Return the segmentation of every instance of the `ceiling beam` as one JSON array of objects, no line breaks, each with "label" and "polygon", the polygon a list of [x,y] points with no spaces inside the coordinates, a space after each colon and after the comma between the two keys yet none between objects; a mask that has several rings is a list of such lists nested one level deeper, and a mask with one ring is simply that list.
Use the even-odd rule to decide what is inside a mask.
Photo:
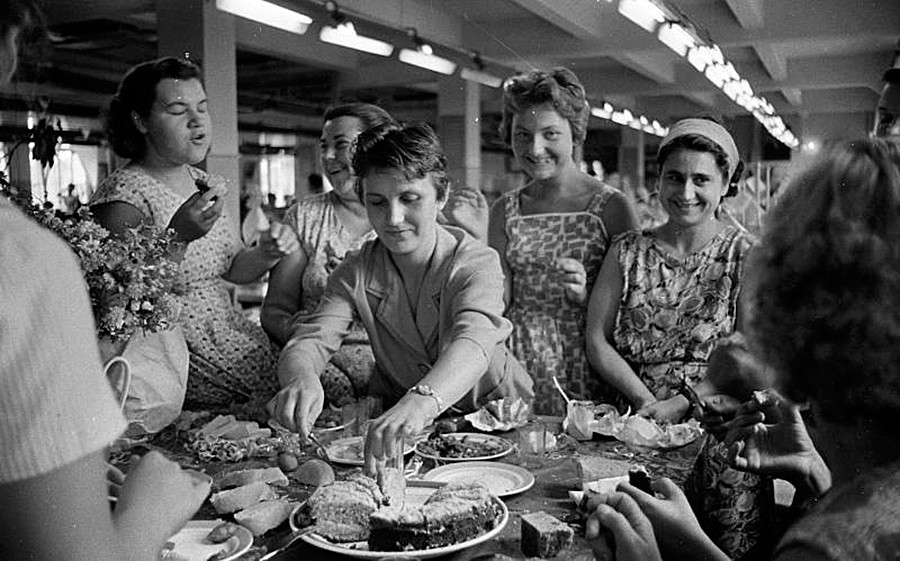
[{"label": "ceiling beam", "polygon": [[760,44],[753,47],[760,61],[772,80],[779,81],[783,81],[787,79],[787,62],[785,58],[779,54],[771,44]]},{"label": "ceiling beam", "polygon": [[800,88],[785,88],[781,90],[781,92],[785,99],[791,106],[796,107],[802,107],[802,94]]},{"label": "ceiling beam", "polygon": [[765,9],[763,4],[763,0],[725,0],[727,5],[740,25],[746,29],[753,29],[762,28],[764,24],[764,17]]},{"label": "ceiling beam", "polygon": [[675,73],[673,61],[673,55],[663,52],[646,52],[641,52],[625,53],[613,58],[628,68],[658,83],[671,83],[675,81]]},{"label": "ceiling beam", "polygon": [[600,10],[596,3],[567,0],[511,0],[516,4],[551,23],[571,36],[584,40],[596,39],[601,35],[600,22]]}]

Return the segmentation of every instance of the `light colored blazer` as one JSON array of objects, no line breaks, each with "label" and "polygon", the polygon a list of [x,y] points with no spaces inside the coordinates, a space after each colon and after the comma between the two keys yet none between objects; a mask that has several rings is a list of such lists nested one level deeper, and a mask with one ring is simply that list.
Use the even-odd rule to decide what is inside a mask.
[{"label": "light colored blazer", "polygon": [[504,344],[513,326],[503,315],[504,278],[497,253],[457,227],[439,227],[434,255],[422,282],[414,312],[411,308],[401,276],[385,246],[377,239],[366,243],[358,252],[349,254],[331,275],[323,297],[316,311],[304,321],[294,323],[292,338],[284,350],[302,353],[304,369],[321,375],[330,357],[339,347],[355,316],[359,318],[369,335],[377,367],[370,381],[370,394],[383,396],[387,408],[426,375],[445,347],[455,340],[467,339],[475,343],[489,362],[486,372],[472,390],[455,405],[461,411],[473,411],[488,401],[502,397],[533,399],[532,380]]}]

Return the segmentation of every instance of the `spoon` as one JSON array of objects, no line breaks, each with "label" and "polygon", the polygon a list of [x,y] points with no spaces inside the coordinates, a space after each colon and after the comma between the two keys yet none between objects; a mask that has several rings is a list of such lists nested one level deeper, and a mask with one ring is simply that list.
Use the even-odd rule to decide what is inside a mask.
[{"label": "spoon", "polygon": [[556,376],[553,376],[552,379],[554,384],[556,388],[563,398],[565,402],[569,405],[571,401],[561,386]]}]

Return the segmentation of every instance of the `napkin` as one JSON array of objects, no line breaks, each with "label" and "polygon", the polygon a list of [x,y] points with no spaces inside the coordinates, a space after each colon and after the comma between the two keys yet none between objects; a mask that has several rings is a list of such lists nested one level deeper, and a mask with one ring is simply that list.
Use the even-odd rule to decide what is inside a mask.
[{"label": "napkin", "polygon": [[505,431],[522,426],[527,423],[531,408],[531,404],[521,398],[512,399],[501,398],[489,402],[478,410],[463,417],[476,429],[487,432],[500,431]]}]

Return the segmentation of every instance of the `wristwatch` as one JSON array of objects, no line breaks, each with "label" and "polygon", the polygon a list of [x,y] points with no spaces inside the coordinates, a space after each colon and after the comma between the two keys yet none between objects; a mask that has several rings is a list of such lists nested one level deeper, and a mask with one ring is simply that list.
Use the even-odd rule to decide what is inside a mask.
[{"label": "wristwatch", "polygon": [[433,398],[437,406],[438,414],[443,410],[443,400],[430,385],[424,384],[418,384],[408,389],[408,393],[414,393]]}]

